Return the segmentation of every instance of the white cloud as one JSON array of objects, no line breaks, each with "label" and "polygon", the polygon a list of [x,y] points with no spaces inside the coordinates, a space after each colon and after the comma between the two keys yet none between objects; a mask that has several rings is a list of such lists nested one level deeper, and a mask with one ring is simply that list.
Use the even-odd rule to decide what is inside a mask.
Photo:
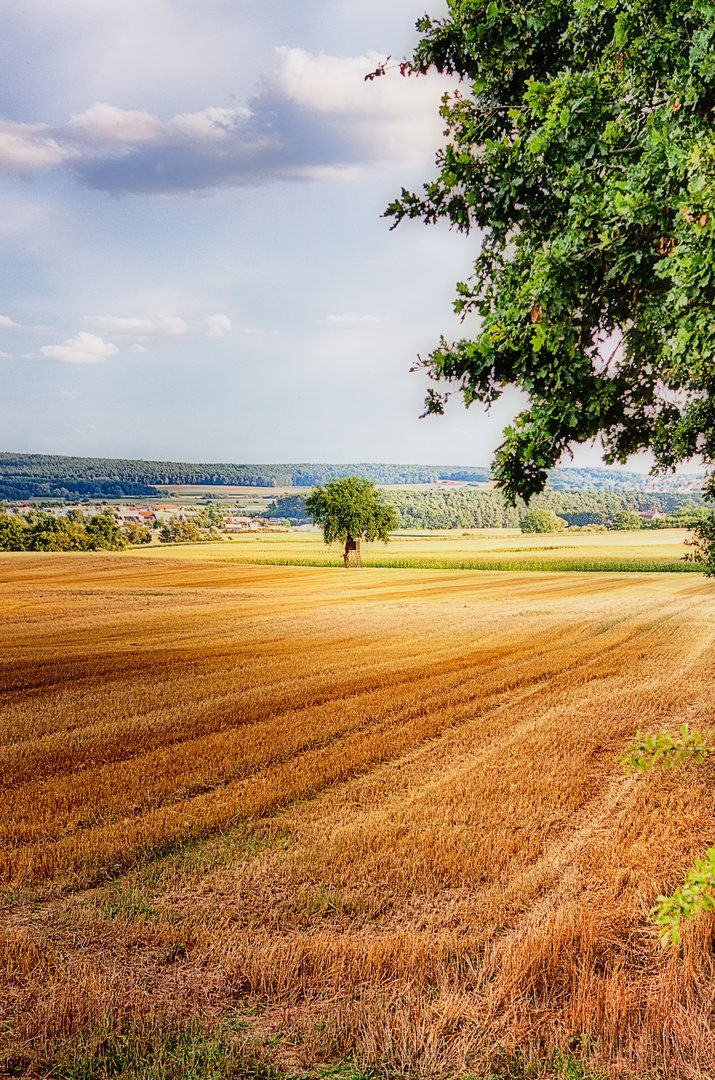
[{"label": "white cloud", "polygon": [[300,48],[280,47],[276,50],[282,63],[275,82],[287,99],[315,113],[338,115],[350,126],[351,134],[362,142],[364,152],[376,159],[403,161],[422,157],[426,153],[432,154],[443,139],[444,123],[438,112],[442,95],[457,86],[457,79],[433,73],[423,76],[402,77],[397,69],[366,83],[364,77],[386,58],[375,52],[356,57],[314,55]]},{"label": "white cloud", "polygon": [[90,142],[109,142],[140,143],[151,142],[161,135],[164,127],[158,118],[143,110],[126,110],[104,102],[98,102],[83,112],[72,116],[69,122],[68,127],[74,137]]},{"label": "white cloud", "polygon": [[382,325],[382,320],[376,316],[370,315],[360,315],[357,313],[348,313],[339,315],[331,315],[327,316],[325,321],[330,325],[344,328],[367,327],[374,327]]},{"label": "white cloud", "polygon": [[155,143],[167,146],[178,139],[205,141],[225,140],[235,135],[241,124],[251,117],[250,109],[243,107],[232,108],[215,106],[196,111],[176,115],[166,123],[146,110],[129,110],[104,102],[97,102],[83,112],[72,116],[63,133],[70,140],[85,143],[118,143],[136,145]]},{"label": "white cloud", "polygon": [[158,336],[163,337],[182,337],[189,336],[191,332],[190,326],[183,318],[176,316],[159,316],[152,319],[104,315],[102,316],[86,316],[85,321],[92,323],[99,331],[116,337],[132,337],[145,338]]},{"label": "white cloud", "polygon": [[106,342],[99,336],[81,330],[76,337],[68,339],[59,345],[43,346],[40,350],[44,358],[62,363],[83,364],[93,364],[105,362],[109,358],[119,354],[119,350],[115,345]]},{"label": "white cloud", "polygon": [[[321,54],[316,56],[303,49],[282,46],[275,49],[281,61],[281,66],[276,82],[288,99],[318,112],[346,113],[359,113],[374,112],[376,95],[373,91],[373,84],[365,83],[365,75],[374,70],[379,61],[385,58],[374,52],[360,57],[344,57]],[[381,97],[386,98],[380,80],[374,80],[374,85]]]},{"label": "white cloud", "polygon": [[111,336],[145,339],[154,337],[179,338],[198,336],[223,337],[232,330],[231,322],[225,314],[215,314],[202,321],[191,323],[179,316],[158,315],[152,318],[123,317],[106,315],[100,316],[86,316],[85,320],[102,332]]},{"label": "white cloud", "polygon": [[79,397],[80,393],[78,390],[69,390],[65,389],[60,391],[61,395],[71,400],[75,400]]},{"label": "white cloud", "polygon": [[334,182],[332,181],[354,183],[362,179],[365,171],[359,166],[349,166],[335,165],[333,166],[304,166],[296,169],[294,173],[295,179],[304,179],[309,181],[326,182]]},{"label": "white cloud", "polygon": [[0,351],[0,359],[13,359],[13,355],[3,351]]},{"label": "white cloud", "polygon": [[206,334],[210,337],[226,337],[232,330],[232,325],[229,318],[224,314],[216,314],[205,319]]},{"label": "white cloud", "polygon": [[49,126],[44,124],[19,124],[0,119],[0,168],[12,172],[24,172],[34,169],[60,165],[77,155],[72,149],[60,146],[54,139],[48,136]]},{"label": "white cloud", "polygon": [[26,325],[18,323],[5,315],[0,315],[0,329],[14,330],[28,332],[46,332],[52,329],[51,327]]},{"label": "white cloud", "polygon": [[233,109],[218,107],[211,107],[201,111],[177,115],[169,123],[169,128],[183,135],[201,139],[224,139],[232,135],[241,121],[248,119],[252,115],[248,108],[237,108]]},{"label": "white cloud", "polygon": [[139,354],[144,354],[149,352],[149,350],[146,346],[136,343],[132,347],[132,352]]}]

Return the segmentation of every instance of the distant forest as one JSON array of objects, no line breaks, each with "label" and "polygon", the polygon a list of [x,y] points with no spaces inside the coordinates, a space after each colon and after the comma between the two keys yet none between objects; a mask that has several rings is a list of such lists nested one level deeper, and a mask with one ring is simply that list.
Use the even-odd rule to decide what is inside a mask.
[{"label": "distant forest", "polygon": [[[41,498],[110,498],[158,496],[158,488],[167,485],[197,485],[201,486],[236,485],[263,488],[297,486],[309,488],[338,477],[357,475],[381,485],[424,484],[447,480],[483,483],[490,479],[489,469],[484,467],[365,463],[337,464],[205,464],[27,454],[0,453],[0,498],[22,500]],[[636,491],[653,484],[640,474],[600,469],[557,468],[551,471],[548,486],[554,490]]]},{"label": "distant forest", "polygon": [[601,491],[594,490],[548,491],[533,498],[528,508],[522,501],[515,507],[507,506],[500,492],[459,490],[446,492],[439,491],[421,492],[393,491],[386,494],[386,499],[398,509],[401,527],[424,529],[517,527],[527,512],[538,509],[551,510],[572,525],[606,525],[620,510],[653,511],[668,515],[703,503],[702,497],[696,494]]},{"label": "distant forest", "polygon": [[446,479],[486,482],[491,478],[488,468],[442,467],[364,463],[346,464],[205,464],[45,455],[0,453],[0,496],[7,499],[56,498],[83,496],[109,498],[158,495],[158,487],[166,485],[235,485],[266,488],[291,486],[312,487],[338,477],[358,475],[380,484],[420,484]]},{"label": "distant forest", "polygon": [[[450,490],[448,491],[389,491],[384,494],[384,500],[396,507],[401,528],[428,529],[518,527],[522,517],[531,510],[548,509],[565,519],[569,525],[606,525],[618,511],[654,511],[667,515],[682,513],[703,505],[702,496],[682,493],[611,492],[590,490],[562,491],[549,491],[532,499],[529,508],[522,502],[515,507],[508,507],[499,491]],[[288,496],[274,501],[265,512],[265,516],[283,517],[294,520],[307,520],[305,501],[301,496]]]}]

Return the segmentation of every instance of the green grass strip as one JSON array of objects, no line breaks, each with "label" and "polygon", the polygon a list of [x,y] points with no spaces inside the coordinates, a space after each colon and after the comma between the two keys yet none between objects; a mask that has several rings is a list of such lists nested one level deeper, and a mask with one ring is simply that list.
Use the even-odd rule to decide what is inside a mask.
[{"label": "green grass strip", "polygon": [[[597,572],[622,573],[703,573],[705,569],[701,565],[678,560],[619,559],[509,560],[500,559],[488,560],[454,560],[434,558],[415,558],[369,559],[363,559],[363,566],[372,568],[411,569],[479,570],[513,572]],[[299,557],[228,557],[215,556],[213,561],[228,562],[255,565],[299,566],[343,568],[343,559],[329,557],[321,558]]]}]

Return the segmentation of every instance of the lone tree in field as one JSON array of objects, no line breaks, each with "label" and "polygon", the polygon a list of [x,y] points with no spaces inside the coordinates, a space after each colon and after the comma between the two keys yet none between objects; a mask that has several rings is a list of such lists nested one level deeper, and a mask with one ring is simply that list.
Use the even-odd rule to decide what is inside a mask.
[{"label": "lone tree in field", "polygon": [[[572,445],[602,437],[608,463],[625,462],[636,451],[651,450],[661,472],[692,456],[715,464],[715,8],[706,0],[448,0],[446,17],[420,19],[421,40],[402,73],[437,71],[462,77],[460,86],[442,100],[448,144],[437,156],[438,176],[416,194],[404,189],[386,216],[448,222],[463,233],[479,230],[474,276],[457,285],[456,313],[478,318],[473,334],[451,344],[444,340],[421,364],[433,380],[454,385],[466,403],[494,403],[508,386],[518,387],[529,399],[495,455],[494,476],[508,498],[529,497],[543,489],[548,471]],[[442,413],[449,392],[430,389],[426,413]],[[706,492],[715,497],[715,474],[711,470]]]},{"label": "lone tree in field", "polygon": [[361,566],[360,543],[362,539],[369,541],[381,540],[387,544],[390,531],[397,527],[398,520],[395,508],[382,502],[373,482],[355,477],[333,479],[325,485],[316,487],[306,501],[306,510],[315,523],[322,526],[325,544],[339,541],[345,543],[344,566],[349,566],[352,561]]}]

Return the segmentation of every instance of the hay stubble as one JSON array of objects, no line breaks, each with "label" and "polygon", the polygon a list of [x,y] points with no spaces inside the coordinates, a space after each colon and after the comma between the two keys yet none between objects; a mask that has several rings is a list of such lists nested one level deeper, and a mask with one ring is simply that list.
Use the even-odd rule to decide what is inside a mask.
[{"label": "hay stubble", "polygon": [[555,575],[377,570],[340,574],[317,569],[223,565],[178,560],[42,556],[3,558],[3,709],[0,721],[0,762],[5,810],[0,831],[0,866],[10,900],[4,916],[4,965],[14,1040],[50,1040],[111,1015],[159,1008],[219,1018],[247,1001],[267,1006],[265,1026],[300,1064],[343,1057],[431,1074],[486,1066],[497,1050],[537,1054],[588,1044],[613,1075],[657,1070],[671,1076],[706,1076],[714,1067],[712,925],[706,918],[689,930],[680,953],[662,954],[646,918],[649,906],[715,838],[711,767],[626,779],[614,759],[637,729],[672,729],[685,720],[706,733],[715,729],[714,585],[681,575]]}]

